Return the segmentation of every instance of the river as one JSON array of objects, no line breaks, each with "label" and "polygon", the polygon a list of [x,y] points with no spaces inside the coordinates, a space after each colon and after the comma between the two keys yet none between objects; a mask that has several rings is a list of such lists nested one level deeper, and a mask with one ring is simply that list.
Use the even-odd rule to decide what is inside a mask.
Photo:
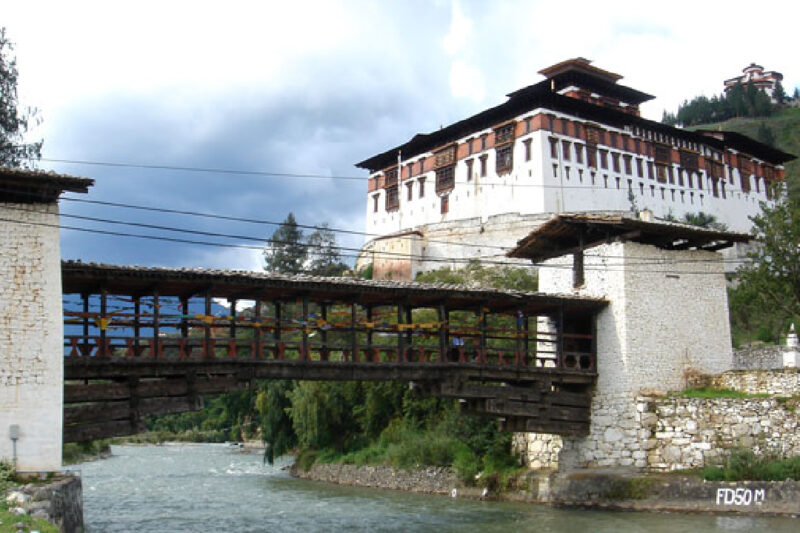
[{"label": "river", "polygon": [[620,533],[643,532],[736,532],[767,531],[771,533],[796,532],[800,524],[797,519],[781,518],[614,512],[556,509],[541,505],[475,501],[463,499],[329,485],[291,478],[286,471],[288,458],[271,466],[262,463],[261,454],[212,444],[177,444],[158,446],[114,446],[112,458],[74,466],[82,475],[85,519],[88,532],[159,532],[399,531],[521,532]]}]

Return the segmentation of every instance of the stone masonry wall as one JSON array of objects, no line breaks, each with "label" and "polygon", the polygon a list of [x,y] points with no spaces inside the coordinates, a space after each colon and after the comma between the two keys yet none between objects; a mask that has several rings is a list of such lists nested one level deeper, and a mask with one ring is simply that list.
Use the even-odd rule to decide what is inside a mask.
[{"label": "stone masonry wall", "polygon": [[[730,368],[732,359],[727,313],[727,299],[723,266],[717,254],[697,251],[665,251],[649,245],[616,242],[585,251],[585,285],[576,290],[572,286],[571,258],[558,258],[547,263],[547,268],[540,269],[540,288],[543,292],[568,293],[606,298],[611,304],[597,316],[597,361],[598,377],[592,400],[590,434],[585,437],[563,439],[557,465],[564,467],[611,467],[620,466],[647,467],[649,430],[641,425],[644,414],[637,409],[635,397],[645,394],[660,394],[684,389],[687,375],[693,372],[718,373]],[[526,454],[530,464],[554,465],[552,450],[556,447],[551,437],[529,436],[530,443],[517,447]]]},{"label": "stone masonry wall", "polygon": [[57,470],[61,467],[63,365],[63,331],[60,253],[58,227],[57,204],[0,204],[0,218],[15,220],[19,223],[6,223],[0,235],[0,458],[13,459],[12,441],[8,438],[10,425],[18,425],[20,433],[16,448],[19,470]]},{"label": "stone masonry wall", "polygon": [[642,413],[641,420],[643,428],[650,433],[646,441],[647,455],[647,467],[652,470],[667,471],[700,467],[715,463],[735,448],[750,448],[757,454],[788,456],[800,455],[800,435],[798,431],[800,416],[793,407],[778,399],[747,399],[643,398],[637,399],[637,410]]},{"label": "stone masonry wall", "polygon": [[752,346],[734,351],[733,369],[742,370],[770,370],[783,368],[783,354],[790,349],[785,346]]},{"label": "stone masonry wall", "polygon": [[788,397],[800,394],[800,372],[797,368],[771,371],[731,371],[710,377],[710,385],[717,389],[729,389],[749,394],[767,394]]}]

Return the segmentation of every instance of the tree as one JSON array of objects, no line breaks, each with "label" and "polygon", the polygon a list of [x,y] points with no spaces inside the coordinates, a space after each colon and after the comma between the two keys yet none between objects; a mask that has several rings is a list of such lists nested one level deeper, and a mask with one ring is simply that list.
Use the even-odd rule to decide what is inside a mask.
[{"label": "tree", "polygon": [[779,80],[778,80],[772,94],[772,97],[778,105],[782,105],[786,100],[787,96],[783,87]]},{"label": "tree", "polygon": [[748,255],[752,261],[738,270],[737,274],[743,291],[747,290],[764,311],[778,310],[786,320],[800,316],[800,202],[784,198],[771,208],[762,203],[762,214],[752,217],[754,237],[760,246]]},{"label": "tree", "polygon": [[303,272],[307,256],[307,248],[303,241],[303,232],[299,228],[292,212],[290,212],[285,220],[275,231],[269,241],[268,247],[264,250],[265,270],[275,273],[297,274]]},{"label": "tree", "polygon": [[12,54],[14,45],[7,39],[4,27],[0,27],[0,166],[11,167],[30,167],[32,161],[38,160],[41,156],[42,141],[27,143],[23,142],[23,136],[28,131],[31,124],[38,117],[35,110],[28,108],[20,110],[18,101],[17,86],[18,71],[15,58]]},{"label": "tree", "polygon": [[699,227],[721,231],[727,230],[727,226],[723,223],[717,221],[716,216],[701,211],[697,213],[685,213],[682,223]]},{"label": "tree", "polygon": [[344,271],[348,269],[348,265],[341,261],[341,257],[334,232],[330,230],[327,223],[325,223],[309,235],[307,242],[308,246],[309,261],[307,271],[310,273],[323,276],[340,276]]}]

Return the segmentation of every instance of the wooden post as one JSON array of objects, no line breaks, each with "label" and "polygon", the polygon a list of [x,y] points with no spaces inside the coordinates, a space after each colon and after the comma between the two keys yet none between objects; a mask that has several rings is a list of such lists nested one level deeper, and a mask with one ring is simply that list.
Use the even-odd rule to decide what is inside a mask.
[{"label": "wooden post", "polygon": [[137,358],[140,354],[139,347],[139,343],[141,332],[141,299],[138,295],[133,298],[134,302],[134,334],[133,355]]},{"label": "wooden post", "polygon": [[357,314],[357,309],[356,304],[354,301],[351,306],[351,332],[352,334],[351,339],[352,361],[358,361],[358,347]]},{"label": "wooden post", "polygon": [[446,359],[448,346],[448,334],[447,330],[448,324],[449,313],[444,305],[439,305],[437,308],[437,317],[439,324],[439,356],[438,361],[443,363]]},{"label": "wooden post", "polygon": [[228,357],[233,358],[237,357],[238,353],[238,348],[236,336],[237,330],[236,324],[237,316],[236,305],[238,300],[234,299],[228,299],[231,311],[230,315],[228,347]]},{"label": "wooden post", "polygon": [[563,358],[564,340],[563,336],[564,330],[564,315],[563,304],[559,305],[556,328],[557,340],[557,355],[556,364],[557,368],[563,368]]},{"label": "wooden post", "polygon": [[[409,327],[406,331],[406,345],[410,351],[413,346],[413,328]],[[413,309],[409,306],[405,306],[405,324],[413,324]],[[404,356],[401,354],[401,358]]]},{"label": "wooden post", "polygon": [[485,306],[481,304],[479,311],[479,328],[480,334],[479,341],[480,349],[484,362],[488,362],[487,343],[487,315],[485,311]]},{"label": "wooden post", "polygon": [[[373,328],[367,328],[367,341],[368,349],[371,354],[373,345]],[[367,322],[372,322],[373,318],[373,308],[370,304],[366,308],[366,312]]]},{"label": "wooden post", "polygon": [[83,351],[82,355],[89,356],[91,348],[89,342],[89,332],[90,328],[89,321],[89,295],[86,293],[82,293],[83,313]]},{"label": "wooden post", "polygon": [[405,341],[405,336],[401,329],[401,324],[403,324],[405,315],[405,309],[404,305],[397,303],[397,345],[398,355],[396,360],[398,363],[402,359],[402,355],[405,349],[406,344]]},{"label": "wooden post", "polygon": [[108,324],[107,319],[107,292],[104,287],[100,292],[100,321],[99,326],[100,330],[99,335],[98,355],[103,356],[109,356],[110,354],[106,352],[106,325]]},{"label": "wooden post", "polygon": [[189,305],[189,300],[186,296],[180,298],[181,307],[182,311],[181,316],[181,336],[184,340],[188,338],[188,322],[187,317],[189,313],[188,309]]},{"label": "wooden post", "polygon": [[300,360],[310,360],[309,348],[308,333],[309,303],[308,295],[304,295],[302,299],[302,320],[301,343],[301,349]]},{"label": "wooden post", "polygon": [[530,357],[529,350],[530,352],[529,331],[529,321],[530,317],[525,313],[523,319],[523,343],[524,359],[524,363],[527,367],[530,361]]},{"label": "wooden post", "polygon": [[258,325],[253,328],[253,348],[254,352],[251,354],[251,358],[255,359],[256,358],[261,359],[263,356],[261,342],[261,326],[260,326],[262,315],[261,302],[259,299],[255,299],[255,308],[254,315],[255,321]]},{"label": "wooden post", "polygon": [[523,346],[523,342],[522,338],[523,328],[524,315],[521,314],[521,311],[517,311],[515,314],[516,332],[516,364],[524,364],[526,354],[522,354]]},{"label": "wooden post", "polygon": [[329,353],[328,348],[327,339],[328,341],[327,328],[327,315],[328,317],[327,311],[328,307],[326,302],[321,302],[320,305],[321,309],[321,313],[322,319],[324,323],[323,327],[319,328],[320,339],[322,346],[320,350],[321,357],[320,358],[327,361]]},{"label": "wooden post", "polygon": [[[211,328],[212,324],[210,324],[206,321],[204,321],[204,345],[205,347],[204,352],[206,358],[215,358],[214,348],[211,345]],[[211,294],[209,290],[204,291],[204,315],[207,317],[211,316],[212,308]]]},{"label": "wooden post", "polygon": [[160,317],[159,296],[158,291],[154,291],[153,296],[153,353],[150,355],[154,358],[157,358],[161,356],[160,343]]}]

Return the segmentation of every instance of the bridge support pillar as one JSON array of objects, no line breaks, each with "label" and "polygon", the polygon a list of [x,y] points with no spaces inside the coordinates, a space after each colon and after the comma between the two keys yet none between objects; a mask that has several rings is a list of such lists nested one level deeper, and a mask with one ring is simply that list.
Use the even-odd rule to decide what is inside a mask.
[{"label": "bridge support pillar", "polygon": [[[540,291],[554,293],[564,293],[605,298],[611,303],[596,316],[597,379],[592,398],[590,433],[583,437],[555,437],[551,435],[527,434],[516,437],[518,448],[525,450],[530,465],[559,468],[624,467],[648,468],[650,459],[647,442],[652,436],[652,421],[645,420],[647,414],[636,411],[636,398],[645,395],[660,395],[684,389],[687,375],[694,372],[717,373],[727,370],[733,365],[724,269],[721,254],[706,251],[668,250],[640,243],[619,241],[601,245],[584,251],[585,277],[582,285],[576,288],[570,268],[541,268],[540,273]],[[566,267],[572,264],[571,256],[548,260],[548,264]]]},{"label": "bridge support pillar", "polygon": [[49,471],[61,469],[62,457],[63,393],[63,360],[64,354],[61,275],[57,200],[62,191],[86,192],[92,180],[15,169],[0,169],[0,217],[7,221],[0,235],[0,458],[16,462],[19,471]]}]

